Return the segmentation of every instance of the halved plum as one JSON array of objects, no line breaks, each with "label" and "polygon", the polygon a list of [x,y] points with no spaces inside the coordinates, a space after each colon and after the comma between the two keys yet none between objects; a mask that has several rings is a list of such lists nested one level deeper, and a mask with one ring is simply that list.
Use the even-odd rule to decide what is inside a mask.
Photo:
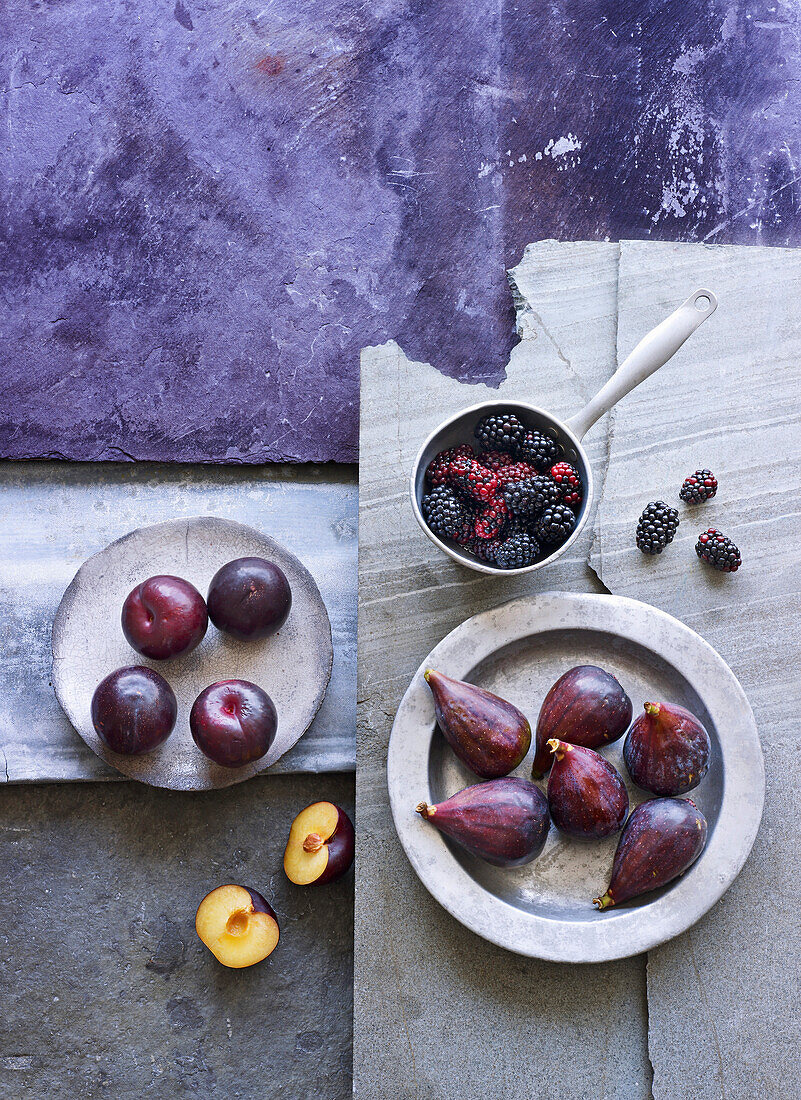
[{"label": "halved plum", "polygon": [[330,882],[339,878],[347,872],[353,862],[355,850],[355,830],[348,816],[340,807],[330,802],[322,801],[310,805],[298,814],[292,824],[284,856],[284,867],[286,875],[294,884],[303,886]]},{"label": "halved plum", "polygon": [[198,907],[195,925],[198,936],[219,962],[230,968],[244,968],[261,961],[272,953],[279,941],[279,928],[275,912],[263,896],[253,889],[228,883],[218,887],[205,896]]}]

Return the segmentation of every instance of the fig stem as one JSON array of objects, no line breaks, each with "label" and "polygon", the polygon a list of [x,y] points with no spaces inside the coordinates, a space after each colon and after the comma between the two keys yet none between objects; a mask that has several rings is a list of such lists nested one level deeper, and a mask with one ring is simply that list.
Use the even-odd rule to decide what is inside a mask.
[{"label": "fig stem", "polygon": [[565,755],[568,747],[567,746],[563,749],[561,748],[562,742],[555,738],[548,740],[547,745],[558,761],[561,761]]},{"label": "fig stem", "polygon": [[430,806],[424,801],[422,801],[416,805],[416,811],[422,816],[427,819],[435,814],[436,810],[436,807]]},{"label": "fig stem", "polygon": [[599,910],[603,910],[614,905],[615,903],[613,897],[608,889],[603,895],[597,898],[593,899],[593,904],[596,905]]},{"label": "fig stem", "polygon": [[305,852],[310,854],[318,852],[323,847],[323,838],[317,833],[312,832],[304,840],[303,845],[303,849]]},{"label": "fig stem", "polygon": [[427,669],[424,673],[424,678],[428,684],[429,680],[430,682],[430,677],[433,671],[432,669]]},{"label": "fig stem", "polygon": [[659,715],[662,704],[650,702],[645,702],[644,707],[646,713],[651,716],[655,717]]}]

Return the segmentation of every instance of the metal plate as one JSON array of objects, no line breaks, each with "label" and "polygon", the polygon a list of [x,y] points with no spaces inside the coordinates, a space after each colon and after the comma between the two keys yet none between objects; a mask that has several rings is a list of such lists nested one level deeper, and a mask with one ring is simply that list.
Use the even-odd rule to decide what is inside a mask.
[{"label": "metal plate", "polygon": [[[595,962],[627,957],[648,950],[692,926],[722,895],[738,874],[756,838],[764,800],[764,768],[754,717],[740,685],[721,657],[699,636],[672,617],[638,601],[614,596],[549,593],[517,600],[468,620],[448,635],[424,660],[400,704],[391,735],[388,759],[388,784],[396,830],[417,875],[436,899],[463,924],[490,941],[523,955],[567,962]],[[679,703],[699,716],[709,731],[713,747],[709,774],[691,796],[709,820],[709,838],[703,855],[683,877],[659,891],[599,914],[590,901],[606,888],[617,839],[590,843],[572,840],[551,829],[545,849],[536,862],[518,869],[499,869],[472,857],[445,839],[413,811],[419,801],[439,802],[477,779],[455,757],[436,728],[432,698],[422,674],[428,666],[489,689],[518,705],[534,726],[542,699],[551,685],[568,668],[581,663],[596,663],[616,675],[631,697],[636,714],[647,697]],[[626,776],[620,740],[602,753]],[[628,784],[632,807],[649,796]],[[515,774],[530,775],[531,754]]]},{"label": "metal plate", "polygon": [[[301,562],[280,544],[250,527],[216,517],[197,517],[139,528],[85,561],[62,598],[53,624],[53,684],[57,698],[76,730],[97,754],[127,776],[157,786],[180,790],[203,790],[229,786],[264,771],[299,740],[320,707],[331,673],[333,655],[330,622],[316,583]],[[192,582],[204,595],[215,571],[228,561],[246,555],[264,556],[280,566],[288,578],[294,597],[290,616],[277,636],[245,644],[218,632],[211,624],[201,645],[188,656],[165,662],[146,661],[127,644],[120,627],[120,611],[125,597],[136,584],[155,574],[176,574]],[[178,700],[178,718],[172,735],[158,750],[142,756],[121,756],[110,751],[95,733],[90,714],[91,698],[98,683],[115,668],[141,663],[157,669],[170,683]],[[240,678],[259,684],[273,698],[278,714],[278,732],[269,752],[260,760],[238,769],[222,768],[206,758],[196,747],[189,732],[188,713],[201,689],[224,678]]]}]

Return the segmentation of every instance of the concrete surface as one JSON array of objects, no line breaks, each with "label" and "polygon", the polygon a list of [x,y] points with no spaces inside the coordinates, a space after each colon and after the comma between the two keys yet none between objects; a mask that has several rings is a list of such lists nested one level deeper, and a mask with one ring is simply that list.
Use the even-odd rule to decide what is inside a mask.
[{"label": "concrete surface", "polygon": [[464,380],[501,381],[515,337],[504,269],[519,262],[526,242],[542,238],[613,240],[629,237],[796,245],[801,237],[798,169],[801,12],[793,0],[707,0],[528,4],[439,0],[435,3],[260,0],[75,0],[57,4],[8,0],[0,17],[0,183],[5,387],[0,456],[241,462],[356,459],[359,348],[396,338],[408,355]]},{"label": "concrete surface", "polygon": [[5,781],[111,779],[119,775],[91,751],[72,728],[58,704],[49,682],[51,667],[50,643],[53,618],[63,594],[84,559],[135,528],[164,520],[212,514],[249,524],[285,544],[308,567],[319,587],[331,621],[334,651],[332,679],[318,715],[298,744],[271,769],[275,772],[352,770],[355,765],[355,710],[357,471],[343,466],[274,466],[257,469],[114,464],[0,463],[0,633],[3,637],[4,658],[0,667],[0,784]]},{"label": "concrete surface", "polygon": [[[0,856],[4,885],[0,903],[0,1095],[6,1100],[23,1098],[153,1100],[274,1097],[278,1100],[346,1100],[351,1094],[353,872],[340,882],[308,891],[291,885],[282,873],[282,855],[290,823],[297,810],[319,798],[334,799],[352,813],[352,776],[256,778],[234,789],[200,794],[167,793],[134,783],[6,787],[0,799]],[[198,903],[211,888],[230,881],[253,886],[265,894],[277,912],[282,936],[273,954],[259,965],[240,971],[223,968],[195,936],[194,917]]]}]

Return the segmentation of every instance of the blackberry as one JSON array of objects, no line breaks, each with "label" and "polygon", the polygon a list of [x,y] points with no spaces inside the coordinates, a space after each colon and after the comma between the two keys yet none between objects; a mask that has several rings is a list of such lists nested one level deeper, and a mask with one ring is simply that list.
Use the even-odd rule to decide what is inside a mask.
[{"label": "blackberry", "polygon": [[517,452],[524,461],[532,463],[539,470],[548,470],[556,461],[562,452],[558,443],[548,435],[544,435],[540,432],[526,432]]},{"label": "blackberry", "polygon": [[552,466],[549,472],[551,477],[559,488],[562,502],[574,506],[580,504],[582,499],[582,485],[580,475],[577,469],[569,463],[562,461]]},{"label": "blackberry", "polygon": [[512,466],[515,462],[515,458],[510,453],[496,450],[481,451],[476,457],[476,460],[486,467],[494,472],[499,472],[505,467]]},{"label": "blackberry", "polygon": [[499,468],[495,471],[499,481],[503,485],[513,482],[518,482],[530,477],[537,476],[538,472],[537,468],[529,463],[521,461],[513,461],[509,464]]},{"label": "blackberry", "polygon": [[542,513],[548,506],[559,502],[561,493],[557,485],[550,477],[540,475],[504,485],[500,492],[501,497],[511,512],[532,516]]},{"label": "blackberry", "polygon": [[563,504],[548,505],[533,526],[533,532],[540,542],[552,545],[561,545],[568,537],[576,524],[576,516],[568,506]]},{"label": "blackberry", "polygon": [[540,547],[535,537],[528,533],[520,533],[511,536],[503,541],[495,553],[495,564],[504,569],[513,569],[520,568],[533,564],[540,552]]},{"label": "blackberry", "polygon": [[678,512],[662,501],[656,501],[648,504],[639,518],[636,531],[636,545],[644,554],[658,554],[674,539],[679,523]]},{"label": "blackberry", "polygon": [[698,557],[719,571],[732,573],[737,571],[741,564],[741,555],[739,549],[730,539],[714,528],[709,528],[708,530],[700,534],[695,548]]},{"label": "blackberry", "polygon": [[480,503],[485,503],[496,497],[499,484],[497,476],[474,459],[467,457],[463,457],[451,462],[449,469],[449,484],[472,499]]},{"label": "blackberry", "polygon": [[503,500],[494,499],[479,511],[476,517],[473,532],[478,539],[492,539],[497,537],[503,529],[509,514],[509,510]]},{"label": "blackberry", "polygon": [[472,538],[463,543],[463,547],[471,552],[481,560],[490,564],[495,564],[495,560],[496,554],[502,544],[502,540],[498,539],[492,539]]},{"label": "blackberry", "polygon": [[711,471],[707,469],[696,470],[694,474],[685,479],[679,493],[680,499],[691,504],[698,504],[714,497],[717,491],[718,483]]},{"label": "blackberry", "polygon": [[464,457],[473,458],[473,449],[468,443],[450,449],[439,452],[427,467],[426,472],[426,480],[429,485],[436,487],[447,483],[451,464],[455,459]]},{"label": "blackberry", "polygon": [[422,498],[421,509],[427,524],[433,533],[441,537],[456,538],[464,525],[471,518],[468,507],[451,488],[445,485],[439,485]]},{"label": "blackberry", "polygon": [[483,417],[476,426],[474,434],[485,450],[497,450],[516,454],[527,433],[526,428],[516,415],[509,413],[487,416]]}]

